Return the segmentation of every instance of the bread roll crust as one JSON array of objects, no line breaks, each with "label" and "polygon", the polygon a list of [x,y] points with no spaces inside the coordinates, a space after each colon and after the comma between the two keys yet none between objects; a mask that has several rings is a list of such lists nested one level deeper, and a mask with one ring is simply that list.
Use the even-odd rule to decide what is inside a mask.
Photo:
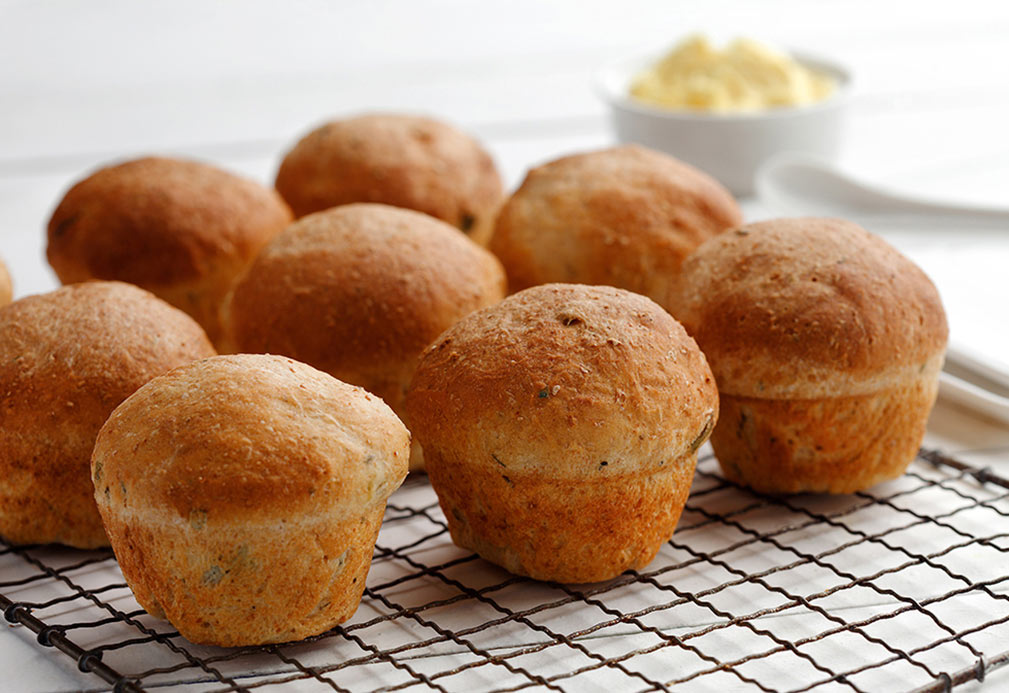
[{"label": "bread roll crust", "polygon": [[445,123],[426,117],[391,114],[369,114],[327,123],[305,135],[285,157],[277,173],[276,188],[299,217],[333,207],[358,202],[381,203],[420,211],[457,227],[478,243],[485,244],[492,230],[494,215],[503,195],[502,183],[492,158],[475,139]]},{"label": "bread roll crust", "polygon": [[0,310],[0,478],[0,534],[13,543],[60,543],[81,548],[104,546],[109,543],[95,505],[88,467],[97,432],[115,407],[150,379],[175,367],[215,353],[201,328],[185,314],[135,286],[117,282],[94,282],[68,286],[47,294],[26,297]]},{"label": "bread roll crust", "polygon": [[410,441],[408,430],[379,398],[289,358],[263,355],[236,355],[202,360],[155,379],[116,409],[97,438],[92,463],[94,493],[123,573],[141,604],[153,614],[167,617],[190,641],[222,645],[244,645],[300,639],[323,631],[351,616],[359,603],[386,500],[405,478]]},{"label": "bread roll crust", "polygon": [[7,268],[3,261],[0,261],[0,306],[10,303],[13,297],[13,287],[11,278]]},{"label": "bread roll crust", "polygon": [[[689,488],[698,449],[710,432],[719,412],[713,378],[700,351],[673,318],[647,298],[614,288],[571,285],[547,285],[523,291],[490,308],[476,312],[445,332],[423,355],[407,396],[407,413],[426,455],[428,471],[456,542],[515,572],[542,579],[572,582],[601,580],[647,563],[672,532]],[[611,529],[600,532],[599,522]]]},{"label": "bread roll crust", "polygon": [[383,398],[401,416],[405,391],[422,350],[450,326],[473,310],[495,303],[504,297],[505,279],[499,262],[490,254],[441,221],[418,212],[375,204],[350,204],[300,219],[268,245],[233,294],[228,319],[235,350],[283,354],[310,364],[346,382],[358,385]]},{"label": "bread roll crust", "polygon": [[726,476],[767,492],[824,491],[834,493],[850,493],[901,474],[917,452],[935,396],[949,329],[937,290],[921,270],[884,241],[852,223],[837,219],[797,218],[749,224],[706,242],[683,265],[674,312],[707,355],[718,383],[724,415],[711,440]]},{"label": "bread roll crust", "polygon": [[200,514],[186,520],[177,517],[163,518],[147,515],[141,520],[126,514],[109,513],[106,522],[109,535],[123,547],[116,550],[117,561],[139,604],[152,616],[169,620],[190,642],[228,647],[294,641],[318,634],[354,616],[360,602],[384,510],[384,504],[363,509],[358,517],[339,519],[322,516],[301,521],[249,522],[214,528],[200,527]]},{"label": "bread roll crust", "polygon": [[915,375],[922,365],[946,348],[948,329],[939,294],[924,272],[885,241],[849,221],[825,218],[795,218],[753,223],[719,236],[698,249],[684,265],[673,311],[706,352],[723,394],[757,397],[803,398],[873,392]]},{"label": "bread roll crust", "polygon": [[257,183],[203,163],[160,157],[147,157],[103,168],[74,185],[56,207],[48,226],[47,259],[63,283],[68,284],[96,278],[126,281],[147,289],[193,316],[216,343],[220,335],[220,308],[224,297],[264,244],[292,220],[290,210],[276,192]]},{"label": "bread roll crust", "polygon": [[601,478],[560,479],[548,472],[463,464],[428,448],[426,457],[429,473],[447,517],[453,542],[514,573],[561,583],[586,583],[611,579],[626,570],[645,568],[673,533],[686,502],[696,466],[696,452],[660,461],[656,469]]},{"label": "bread roll crust", "polygon": [[740,210],[731,195],[716,181],[700,171],[673,158],[634,144],[565,157],[530,170],[520,188],[502,205],[490,246],[504,264],[512,292],[543,283],[558,282],[610,285],[641,293],[667,308],[672,282],[686,256],[705,240],[742,221]]},{"label": "bread roll crust", "polygon": [[875,393],[805,399],[772,399],[722,395],[721,400],[721,423],[712,434],[712,442],[727,478],[767,493],[795,493],[804,492],[851,493],[900,476],[917,453],[926,428],[928,415],[936,398],[942,355],[933,358],[922,372],[903,383],[886,387]]}]

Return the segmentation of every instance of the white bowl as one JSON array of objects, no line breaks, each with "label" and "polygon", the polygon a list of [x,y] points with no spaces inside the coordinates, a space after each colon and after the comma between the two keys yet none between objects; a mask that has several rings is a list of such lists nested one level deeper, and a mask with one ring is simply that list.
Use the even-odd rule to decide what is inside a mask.
[{"label": "white bowl", "polygon": [[754,176],[760,165],[772,156],[784,152],[795,152],[812,155],[822,160],[834,161],[839,153],[851,79],[849,72],[833,63],[800,53],[792,53],[792,57],[802,64],[835,78],[838,87],[827,100],[806,106],[776,108],[758,112],[727,114],[669,110],[635,101],[629,94],[631,80],[642,70],[656,63],[662,57],[654,55],[619,62],[605,68],[598,74],[598,86],[602,96],[609,103],[618,140],[627,143],[637,143],[672,155],[705,171],[720,181],[736,195],[747,196],[754,193]]}]

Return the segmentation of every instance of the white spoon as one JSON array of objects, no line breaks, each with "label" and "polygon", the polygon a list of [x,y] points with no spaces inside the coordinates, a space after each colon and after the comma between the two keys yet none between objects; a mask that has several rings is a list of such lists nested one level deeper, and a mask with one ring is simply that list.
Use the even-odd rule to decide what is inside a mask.
[{"label": "white spoon", "polygon": [[941,203],[889,192],[851,178],[831,167],[802,155],[786,154],[774,158],[763,165],[756,177],[756,189],[761,201],[770,207],[799,210],[811,215],[843,217],[868,227],[883,224],[885,230],[905,229],[909,230],[950,232],[965,229],[982,229],[1009,233],[1009,208],[1001,209]]},{"label": "white spoon", "polygon": [[[940,383],[940,393],[946,398],[1009,423],[1009,368],[1006,364],[1009,345],[1004,324],[1009,313],[1009,291],[1004,276],[1009,267],[1009,209],[984,208],[934,202],[880,190],[853,179],[811,158],[784,154],[767,162],[756,175],[756,189],[762,203],[769,209],[781,214],[842,217],[881,234],[923,266],[939,287],[950,318],[952,337]],[[983,342],[981,349],[968,345]]]}]

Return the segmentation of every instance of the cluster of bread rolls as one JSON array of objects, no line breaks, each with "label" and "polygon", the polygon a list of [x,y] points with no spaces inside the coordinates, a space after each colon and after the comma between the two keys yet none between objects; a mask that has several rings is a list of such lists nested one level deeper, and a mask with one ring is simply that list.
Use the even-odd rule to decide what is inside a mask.
[{"label": "cluster of bread rolls", "polygon": [[[876,236],[842,220],[796,219],[745,225],[735,199],[711,177],[668,156],[631,145],[571,156],[535,168],[507,200],[491,157],[474,138],[431,118],[372,114],[325,124],[302,138],[282,161],[273,190],[203,163],[147,157],[98,170],[69,189],[49,221],[47,257],[66,287],[0,308],[0,533],[12,543],[57,542],[84,548],[111,544],[138,601],[193,641],[232,646],[307,638],[351,617],[360,599],[386,501],[411,469],[427,469],[455,542],[516,573],[559,582],[600,581],[648,564],[673,532],[689,492],[699,448],[710,436],[726,477],[766,492],[851,492],[900,474],[915,454],[934,398],[946,340],[946,320],[936,290],[922,272]],[[0,305],[9,300],[10,281],[0,264]]]}]

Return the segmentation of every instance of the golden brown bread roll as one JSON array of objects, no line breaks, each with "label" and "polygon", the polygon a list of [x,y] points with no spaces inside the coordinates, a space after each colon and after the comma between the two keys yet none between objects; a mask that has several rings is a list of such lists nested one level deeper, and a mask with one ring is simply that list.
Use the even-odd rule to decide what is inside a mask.
[{"label": "golden brown bread roll", "polygon": [[[350,204],[305,217],[278,236],[265,249],[235,291],[228,316],[234,351],[281,354],[306,362],[346,382],[361,386],[382,398],[402,416],[404,394],[421,351],[444,330],[472,311],[496,302],[504,296],[505,278],[497,259],[445,223],[418,212],[375,204]],[[411,468],[422,467],[419,447],[415,448]]]},{"label": "golden brown bread roll", "polygon": [[0,260],[0,307],[11,302],[13,295],[13,287],[10,275],[5,264]]},{"label": "golden brown bread roll", "polygon": [[115,407],[147,381],[171,368],[215,353],[202,329],[189,316],[135,286],[117,282],[92,282],[65,287],[51,293],[26,297],[0,309],[0,533],[12,543],[60,543],[81,548],[109,545],[95,505],[88,466],[97,432]]},{"label": "golden brown bread roll", "polygon": [[276,188],[299,217],[340,205],[357,202],[375,202],[421,211],[457,227],[478,243],[485,244],[491,233],[494,215],[503,195],[501,180],[491,157],[476,140],[448,124],[425,117],[389,114],[371,114],[330,122],[305,135],[284,158],[276,177]]},{"label": "golden brown bread roll", "polygon": [[722,416],[711,440],[726,476],[765,492],[852,492],[900,475],[917,452],[936,393],[948,332],[940,297],[926,274],[892,247],[853,223],[837,219],[802,218],[767,221],[732,230],[703,244],[684,264],[674,312],[704,351],[719,384]]},{"label": "golden brown bread roll", "polygon": [[506,201],[499,214],[490,247],[504,265],[512,292],[539,284],[557,282],[610,285],[641,293],[668,309],[669,293],[684,258],[702,242],[743,220],[734,198],[717,181],[700,171],[669,156],[633,144],[605,150],[565,157],[531,170],[520,188]]},{"label": "golden brown bread roll", "polygon": [[454,542],[515,573],[566,583],[600,581],[646,565],[674,530],[691,486],[698,447],[706,440],[719,414],[714,379],[696,344],[670,315],[645,297],[615,288],[555,284],[531,288],[459,321],[424,352],[405,402],[413,430],[424,449],[428,473],[448,522]]},{"label": "golden brown bread roll", "polygon": [[49,221],[47,258],[64,285],[95,278],[121,280],[141,286],[196,318],[216,345],[220,337],[220,310],[223,299],[266,242],[292,221],[291,213],[276,191],[201,162],[151,157],[130,161],[98,170],[70,188]]},{"label": "golden brown bread roll", "polygon": [[92,461],[94,493],[122,572],[140,604],[152,615],[168,619],[189,641],[227,646],[260,644],[301,639],[326,630],[352,616],[360,600],[387,499],[408,473],[409,433],[388,407],[376,397],[291,359],[262,355],[234,355],[201,360],[151,381],[116,409],[99,434]]}]

